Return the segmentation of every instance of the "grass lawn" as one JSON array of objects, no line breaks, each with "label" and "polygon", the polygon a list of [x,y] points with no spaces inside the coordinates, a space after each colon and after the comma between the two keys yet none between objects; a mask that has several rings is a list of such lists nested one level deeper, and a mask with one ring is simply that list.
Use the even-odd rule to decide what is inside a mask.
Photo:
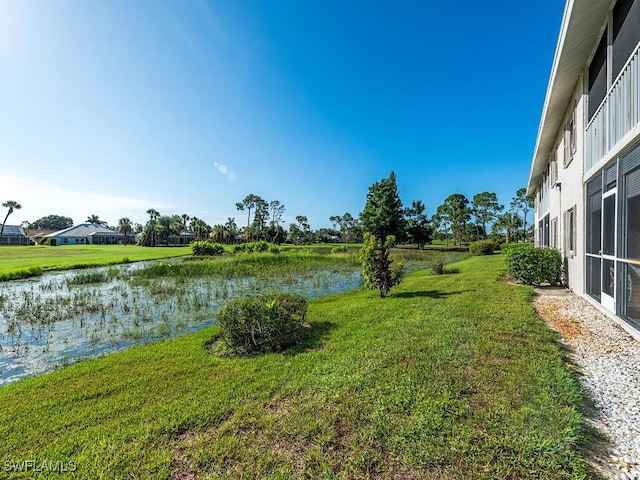
[{"label": "grass lawn", "polygon": [[216,326],[194,334],[81,363],[61,370],[0,388],[0,470],[17,478],[32,478],[34,472],[9,472],[20,461],[74,462],[77,478],[398,478],[451,479],[586,478],[593,475],[580,453],[587,436],[580,412],[583,401],[580,389],[565,364],[556,337],[535,314],[530,303],[533,289],[501,283],[503,256],[472,257],[456,264],[460,273],[433,277],[426,272],[413,273],[383,301],[376,292],[361,290],[310,302],[308,317],[313,327],[312,339],[295,350],[246,359],[217,358],[206,347],[218,335]]},{"label": "grass lawn", "polygon": [[71,245],[69,246],[12,246],[0,247],[0,280],[25,277],[42,273],[43,271],[56,270],[123,263],[123,260],[134,261],[149,260],[180,256],[190,254],[192,249],[188,246],[178,247],[144,247],[133,245]]}]

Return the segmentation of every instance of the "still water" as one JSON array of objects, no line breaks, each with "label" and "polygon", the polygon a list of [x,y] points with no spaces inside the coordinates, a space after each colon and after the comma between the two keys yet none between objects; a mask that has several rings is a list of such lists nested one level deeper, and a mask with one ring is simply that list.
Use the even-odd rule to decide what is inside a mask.
[{"label": "still water", "polygon": [[149,261],[115,267],[103,267],[78,271],[55,272],[31,279],[0,283],[0,385],[25,377],[43,373],[85,359],[122,350],[132,346],[183,335],[215,324],[215,315],[220,305],[229,299],[249,294],[282,291],[301,294],[310,299],[358,288],[362,282],[360,272],[354,267],[339,267],[266,278],[249,277],[237,279],[194,278],[190,279],[164,278],[140,281],[132,274]]}]

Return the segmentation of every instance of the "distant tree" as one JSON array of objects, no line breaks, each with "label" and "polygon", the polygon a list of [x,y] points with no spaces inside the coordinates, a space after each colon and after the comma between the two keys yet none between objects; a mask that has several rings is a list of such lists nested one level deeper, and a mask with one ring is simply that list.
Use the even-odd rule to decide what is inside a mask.
[{"label": "distant tree", "polygon": [[238,228],[234,217],[228,217],[227,221],[224,225],[228,242],[229,243],[234,243],[236,237],[238,233]]},{"label": "distant tree", "polygon": [[[484,232],[482,236],[486,238],[487,225],[493,221],[504,208],[504,206],[499,204],[495,193],[484,192],[474,195],[472,202],[472,209],[478,223],[481,225]],[[477,234],[478,240],[481,235]]]},{"label": "distant tree", "polygon": [[410,242],[417,244],[418,248],[422,248],[427,243],[431,242],[431,229],[428,218],[425,214],[425,208],[424,203],[420,200],[416,200],[412,202],[411,207],[405,209],[407,236]]},{"label": "distant tree", "polygon": [[529,211],[533,209],[534,205],[534,196],[527,196],[527,189],[523,187],[516,191],[516,196],[512,200],[510,206],[512,211],[517,215],[519,211],[523,211],[522,221],[523,219],[523,238],[526,242],[527,232],[527,216]]},{"label": "distant tree", "polygon": [[[185,236],[185,243],[187,243],[187,236],[186,238],[187,230],[187,226],[190,219],[190,216],[185,213],[181,215],[182,223],[182,232],[184,232]],[[182,240],[182,235],[181,238]]]},{"label": "distant tree", "polygon": [[133,227],[130,219],[126,217],[119,219],[119,223],[117,229],[122,233],[125,235],[125,245],[126,243],[126,237],[132,233]]},{"label": "distant tree", "polygon": [[498,216],[493,225],[493,234],[499,236],[504,235],[506,243],[510,243],[512,240],[516,239],[518,230],[523,225],[520,217],[512,212],[507,212]]},{"label": "distant tree", "polygon": [[153,209],[149,209],[145,212],[150,216],[150,221],[156,221],[160,215],[160,214],[157,210]]},{"label": "distant tree", "polygon": [[295,244],[304,244],[312,242],[313,238],[310,225],[307,217],[302,215],[295,216],[297,223],[291,224],[289,230],[289,234],[291,241]]},{"label": "distant tree", "polygon": [[243,211],[248,210],[247,227],[248,229],[251,224],[251,211],[255,208],[257,203],[262,199],[257,195],[253,194],[249,194],[240,202],[236,203],[236,207],[238,211]]},{"label": "distant tree", "polygon": [[8,209],[7,213],[2,224],[2,226],[0,229],[0,238],[2,237],[7,220],[10,215],[16,210],[21,209],[21,205],[15,201],[11,200],[8,200],[2,204],[2,206]]},{"label": "distant tree", "polygon": [[194,235],[196,240],[206,240],[209,236],[212,229],[207,223],[200,219],[196,217],[192,217],[190,225],[191,230]]},{"label": "distant tree", "polygon": [[92,214],[87,217],[86,222],[92,224],[105,227],[107,226],[107,222],[100,219],[98,215]]},{"label": "distant tree", "polygon": [[437,214],[440,221],[450,226],[453,236],[454,244],[460,245],[464,241],[468,239],[467,235],[468,231],[467,228],[470,217],[469,200],[462,194],[455,193],[446,198],[443,204],[438,207]]},{"label": "distant tree", "polygon": [[256,234],[256,239],[263,239],[263,235],[269,219],[269,203],[260,197],[257,197],[255,201],[254,212],[254,220],[252,225]]},{"label": "distant tree", "polygon": [[437,234],[437,238],[441,239],[444,238],[448,247],[449,237],[451,231],[451,225],[449,217],[444,211],[445,207],[442,205],[440,205],[435,213],[432,217],[431,222],[432,230]]},{"label": "distant tree", "polygon": [[212,227],[210,234],[210,239],[217,243],[224,243],[225,233],[226,227],[221,224],[217,224]]},{"label": "distant tree", "polygon": [[154,232],[156,237],[155,245],[161,244],[166,233],[167,229],[167,227],[164,222],[158,221],[153,227]]},{"label": "distant tree", "polygon": [[280,226],[283,222],[283,216],[285,211],[285,207],[278,199],[273,201],[269,202],[270,227],[276,227]]},{"label": "distant tree", "polygon": [[157,210],[153,209],[149,209],[145,212],[149,215],[149,219],[145,226],[140,233],[139,244],[145,246],[157,246],[159,237],[159,232],[156,228],[160,214]]},{"label": "distant tree", "polygon": [[48,215],[37,220],[32,223],[29,223],[27,228],[31,229],[42,230],[62,230],[73,226],[73,220],[72,218],[56,215]]},{"label": "distant tree", "polygon": [[403,209],[397,186],[395,173],[392,171],[388,178],[382,180],[370,186],[364,210],[360,214],[360,220],[364,231],[373,234],[378,242],[384,242],[388,236],[393,236],[399,240],[403,235],[405,226]]},{"label": "distant tree", "polygon": [[178,239],[178,245],[182,243],[181,235],[183,224],[182,217],[177,215],[173,215],[170,222],[169,226],[169,230],[172,235]]}]

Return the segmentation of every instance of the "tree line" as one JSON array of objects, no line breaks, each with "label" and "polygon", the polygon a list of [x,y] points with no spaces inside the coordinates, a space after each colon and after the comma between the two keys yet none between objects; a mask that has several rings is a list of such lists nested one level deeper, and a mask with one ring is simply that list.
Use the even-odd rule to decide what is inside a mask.
[{"label": "tree line", "polygon": [[[155,209],[147,210],[148,220],[145,225],[132,222],[128,217],[120,218],[117,226],[110,226],[94,214],[87,217],[86,222],[111,228],[127,235],[136,235],[138,244],[149,246],[190,243],[195,240],[210,240],[225,244],[262,240],[274,243],[310,244],[315,243],[361,243],[366,231],[382,241],[389,235],[395,236],[396,243],[411,243],[420,247],[439,239],[446,244],[460,245],[487,238],[501,239],[507,242],[532,240],[533,236],[533,225],[527,225],[527,215],[533,208],[533,198],[526,195],[526,188],[518,189],[507,208],[499,203],[495,193],[486,191],[475,194],[470,200],[460,192],[449,195],[430,217],[426,214],[426,206],[422,200],[412,200],[409,206],[404,206],[399,195],[395,173],[391,172],[388,178],[376,182],[370,186],[363,211],[357,217],[348,212],[328,217],[332,227],[313,230],[306,215],[299,215],[286,227],[284,218],[285,206],[278,200],[268,201],[255,194],[250,194],[236,204],[236,210],[247,216],[241,227],[234,217],[228,217],[226,223],[210,226],[202,219],[186,214],[162,215]],[[72,218],[56,215],[48,215],[31,223],[23,222],[25,228],[48,230],[61,230],[73,226]],[[8,210],[0,231],[1,235],[9,215],[21,207],[16,201],[8,201],[2,204]]]},{"label": "tree line", "polygon": [[434,239],[444,240],[448,246],[450,240],[455,246],[489,238],[503,239],[507,242],[518,240],[526,241],[533,237],[533,226],[528,227],[526,221],[528,213],[533,207],[533,198],[526,195],[526,188],[518,189],[507,211],[498,201],[496,193],[484,191],[474,195],[471,201],[464,195],[460,193],[450,194],[439,207],[431,218],[426,215],[424,203],[420,200],[413,200],[410,207],[403,207],[398,191],[395,173],[391,172],[390,176],[370,186],[365,207],[360,217],[363,230],[374,235],[382,243],[389,236],[394,236],[396,243],[410,242],[420,247]]}]

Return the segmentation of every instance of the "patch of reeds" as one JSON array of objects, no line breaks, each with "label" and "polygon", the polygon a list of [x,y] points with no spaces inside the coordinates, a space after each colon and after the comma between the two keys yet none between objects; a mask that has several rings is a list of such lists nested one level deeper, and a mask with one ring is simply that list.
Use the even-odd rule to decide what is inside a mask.
[{"label": "patch of reeds", "polygon": [[44,269],[39,266],[33,266],[26,269],[19,270],[11,272],[5,273],[0,274],[0,282],[23,279],[42,275],[44,273]]}]

